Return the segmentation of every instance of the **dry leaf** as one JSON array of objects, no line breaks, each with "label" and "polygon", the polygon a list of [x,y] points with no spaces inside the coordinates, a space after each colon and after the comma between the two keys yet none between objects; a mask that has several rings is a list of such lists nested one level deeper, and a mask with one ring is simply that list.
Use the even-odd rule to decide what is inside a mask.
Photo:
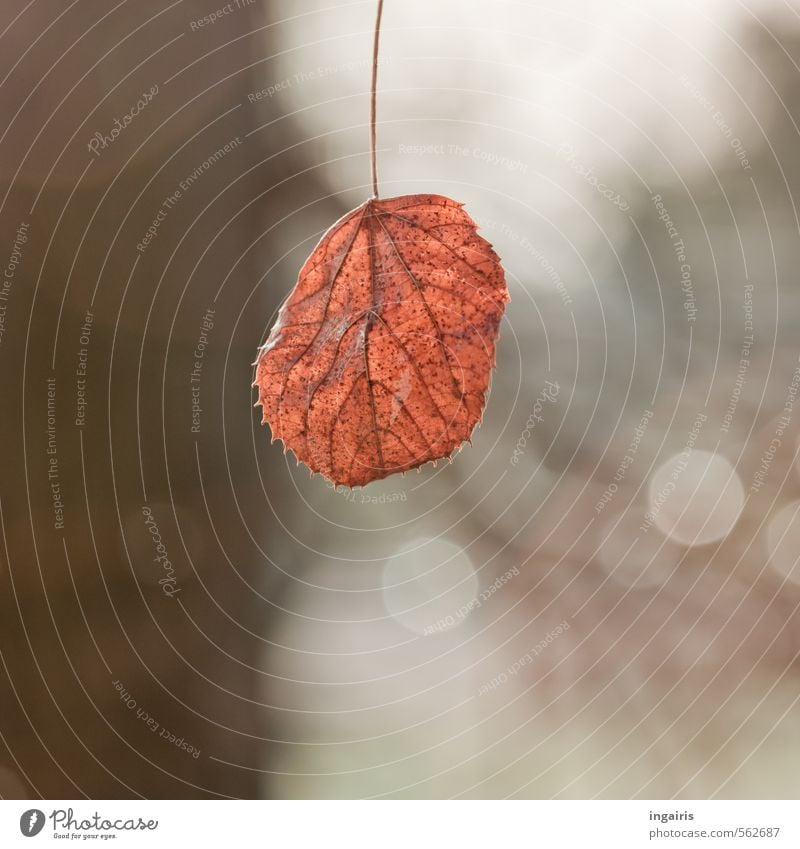
[{"label": "dry leaf", "polygon": [[370,200],[340,219],[323,237],[300,272],[299,278],[258,358],[255,378],[264,420],[299,460],[335,483],[356,486],[448,456],[467,439],[481,418],[501,319],[508,296],[503,270],[491,245],[477,234],[476,225],[457,202],[435,194]]}]

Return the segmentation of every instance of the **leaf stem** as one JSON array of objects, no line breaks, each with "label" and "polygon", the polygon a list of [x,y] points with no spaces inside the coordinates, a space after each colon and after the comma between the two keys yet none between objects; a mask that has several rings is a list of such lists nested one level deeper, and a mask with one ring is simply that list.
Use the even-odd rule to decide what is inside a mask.
[{"label": "leaf stem", "polygon": [[370,137],[371,171],[373,198],[378,198],[377,157],[376,143],[377,135],[377,123],[376,119],[377,103],[377,81],[380,32],[383,4],[383,0],[378,0],[373,43],[370,112]]}]

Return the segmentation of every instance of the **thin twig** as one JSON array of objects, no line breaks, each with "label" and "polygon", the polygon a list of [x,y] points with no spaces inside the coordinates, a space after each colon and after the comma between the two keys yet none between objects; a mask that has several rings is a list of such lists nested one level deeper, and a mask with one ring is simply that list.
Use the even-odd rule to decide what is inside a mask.
[{"label": "thin twig", "polygon": [[374,34],[371,89],[370,116],[370,141],[372,185],[374,198],[378,198],[377,157],[376,143],[377,135],[376,127],[377,87],[377,81],[379,46],[380,29],[383,6],[383,0],[378,0],[377,10]]}]

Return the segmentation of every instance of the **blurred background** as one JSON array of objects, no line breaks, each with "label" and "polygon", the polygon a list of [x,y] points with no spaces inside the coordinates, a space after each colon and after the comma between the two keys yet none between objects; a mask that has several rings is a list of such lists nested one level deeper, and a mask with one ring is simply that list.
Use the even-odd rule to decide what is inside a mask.
[{"label": "blurred background", "polygon": [[29,2],[0,9],[0,378],[2,386],[0,509],[0,796],[13,798],[250,797],[796,798],[800,790],[800,570],[799,349],[800,5],[794,0],[672,2],[506,2],[385,0],[379,79],[379,173],[382,196],[432,191],[461,200],[502,258],[511,292],[484,421],[454,461],[352,490],[339,490],[284,455],[253,407],[252,364],[306,257],[332,221],[369,197],[369,59],[376,3],[271,0]]}]

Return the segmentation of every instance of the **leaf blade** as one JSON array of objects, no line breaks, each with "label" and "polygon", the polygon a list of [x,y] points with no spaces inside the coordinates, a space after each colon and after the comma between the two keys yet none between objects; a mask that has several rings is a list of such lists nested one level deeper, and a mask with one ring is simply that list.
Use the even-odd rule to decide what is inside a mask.
[{"label": "leaf blade", "polygon": [[371,200],[346,215],[327,231],[302,268],[297,281],[256,361],[256,377],[263,422],[300,460],[338,485],[358,486],[451,455],[470,435],[482,416],[500,325],[508,295],[503,269],[496,254],[459,203],[443,196],[426,194]]}]

